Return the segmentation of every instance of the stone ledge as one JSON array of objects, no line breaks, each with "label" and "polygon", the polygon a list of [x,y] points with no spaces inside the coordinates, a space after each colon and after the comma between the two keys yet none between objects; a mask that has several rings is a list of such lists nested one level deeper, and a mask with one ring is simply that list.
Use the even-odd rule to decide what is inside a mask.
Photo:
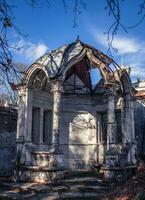
[{"label": "stone ledge", "polygon": [[109,167],[105,166],[102,166],[101,169],[104,170],[116,170],[114,171],[123,170],[136,169],[137,169],[137,166],[130,166],[118,167],[120,166],[116,167],[111,167],[107,166]]},{"label": "stone ledge", "polygon": [[105,178],[108,179],[114,179],[118,181],[122,181],[122,180],[132,176],[135,172],[137,168],[137,166],[133,166],[134,165],[130,166],[119,167],[119,166],[114,167],[106,166],[102,166],[100,169],[100,173],[103,173]]},{"label": "stone ledge", "polygon": [[50,167],[46,167],[34,166],[21,166],[20,165],[19,170],[29,171],[40,172],[54,172],[63,171],[67,172],[68,170],[63,168],[55,169],[51,169]]},{"label": "stone ledge", "polygon": [[48,151],[35,151],[31,153],[34,154],[39,154],[42,155],[40,154],[48,155],[51,153]]},{"label": "stone ledge", "polygon": [[62,180],[65,175],[67,174],[67,170],[65,169],[51,169],[48,167],[31,166],[22,166],[20,167],[19,168],[19,175],[17,175],[17,180],[24,182],[28,182],[43,183],[48,183],[52,181],[61,180]]}]

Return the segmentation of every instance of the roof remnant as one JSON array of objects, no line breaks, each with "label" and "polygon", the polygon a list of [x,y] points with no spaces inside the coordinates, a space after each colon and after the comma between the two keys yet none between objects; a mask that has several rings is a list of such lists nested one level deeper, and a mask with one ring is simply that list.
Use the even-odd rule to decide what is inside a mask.
[{"label": "roof remnant", "polygon": [[[125,69],[121,69],[119,65],[111,58],[106,55],[100,51],[89,45],[82,42],[77,38],[78,39],[74,42],[63,46],[53,51],[47,53],[42,56],[33,63],[26,72],[26,76],[24,77],[23,84],[27,84],[30,77],[33,72],[36,68],[39,68],[45,70],[49,81],[52,79],[58,79],[64,81],[66,77],[66,74],[68,77],[68,72],[72,66],[75,66],[75,68],[80,68],[81,70],[85,70],[86,66],[80,62],[81,61],[85,58],[87,61],[87,69],[88,71],[93,68],[97,68],[99,69],[103,79],[104,79],[104,86],[108,86],[113,85],[119,86],[121,85],[121,81],[120,81],[122,73],[124,72],[128,73]],[[86,76],[84,82],[87,82],[87,85],[90,81],[90,73],[86,73]],[[84,68],[79,66],[78,63],[81,63],[81,65],[85,67]]]}]

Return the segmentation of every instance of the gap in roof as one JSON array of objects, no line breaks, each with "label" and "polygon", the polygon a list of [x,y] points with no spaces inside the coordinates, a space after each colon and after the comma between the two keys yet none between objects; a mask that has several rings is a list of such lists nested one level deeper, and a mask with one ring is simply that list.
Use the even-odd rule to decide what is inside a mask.
[{"label": "gap in roof", "polygon": [[102,78],[101,73],[100,75],[100,70],[96,68],[94,69],[90,69],[90,74],[92,87],[94,90],[95,87]]}]

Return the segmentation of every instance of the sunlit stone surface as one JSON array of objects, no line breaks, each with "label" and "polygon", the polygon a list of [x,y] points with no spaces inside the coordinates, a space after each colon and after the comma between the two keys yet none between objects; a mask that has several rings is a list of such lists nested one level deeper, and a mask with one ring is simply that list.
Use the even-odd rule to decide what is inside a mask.
[{"label": "sunlit stone surface", "polygon": [[[17,178],[24,181],[29,180],[36,182],[47,182],[52,179],[61,179],[65,170],[78,169],[88,169],[94,167],[98,167],[104,174],[108,178],[112,178],[116,176],[127,176],[123,173],[125,168],[132,169],[136,164],[136,143],[134,131],[134,101],[131,91],[131,83],[128,70],[122,69],[112,60],[97,50],[88,45],[76,39],[76,41],[43,56],[30,66],[23,81],[23,84],[17,87],[20,97],[18,116],[17,137],[17,166],[18,164]],[[91,71],[94,68],[99,71],[100,77],[95,77],[98,81],[92,86]],[[111,65],[115,66],[113,70],[109,67]]]}]

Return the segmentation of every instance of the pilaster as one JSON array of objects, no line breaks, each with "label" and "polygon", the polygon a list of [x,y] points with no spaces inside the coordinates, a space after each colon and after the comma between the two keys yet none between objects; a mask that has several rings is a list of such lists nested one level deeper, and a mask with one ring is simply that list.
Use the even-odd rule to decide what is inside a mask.
[{"label": "pilaster", "polygon": [[17,126],[17,142],[24,142],[26,127],[26,116],[25,118],[26,108],[27,95],[27,91],[26,87],[20,87],[18,90],[19,101],[18,102],[18,111]]}]

